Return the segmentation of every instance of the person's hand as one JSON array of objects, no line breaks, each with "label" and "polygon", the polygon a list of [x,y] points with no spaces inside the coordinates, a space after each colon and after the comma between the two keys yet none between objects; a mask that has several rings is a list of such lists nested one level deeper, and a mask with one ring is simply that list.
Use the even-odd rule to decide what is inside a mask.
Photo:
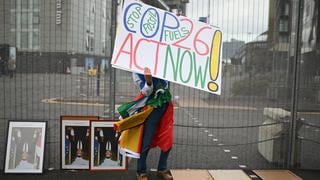
[{"label": "person's hand", "polygon": [[150,86],[152,85],[152,75],[150,69],[147,67],[145,67],[144,70],[144,75],[147,85]]}]

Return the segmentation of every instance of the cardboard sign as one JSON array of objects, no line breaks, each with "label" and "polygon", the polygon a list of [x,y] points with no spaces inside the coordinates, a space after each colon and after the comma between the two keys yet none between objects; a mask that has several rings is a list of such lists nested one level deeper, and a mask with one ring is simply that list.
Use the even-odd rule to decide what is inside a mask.
[{"label": "cardboard sign", "polygon": [[183,16],[176,16],[175,14],[152,7],[136,1],[126,1],[124,5],[122,14],[120,20],[111,64],[116,68],[134,72],[143,73],[144,67],[149,67],[153,76],[173,82],[217,94],[221,94],[221,72],[222,38],[222,32],[218,28],[197,21],[193,21]]}]

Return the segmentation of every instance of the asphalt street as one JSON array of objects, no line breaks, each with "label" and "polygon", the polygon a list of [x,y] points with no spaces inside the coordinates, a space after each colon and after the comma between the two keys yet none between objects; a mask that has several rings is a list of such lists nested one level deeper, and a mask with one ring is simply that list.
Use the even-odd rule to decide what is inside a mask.
[{"label": "asphalt street", "polygon": [[[174,146],[171,152],[168,163],[170,168],[220,169],[248,168],[253,169],[266,169],[278,167],[283,168],[287,166],[283,160],[277,163],[270,163],[258,152],[259,130],[258,126],[264,122],[263,109],[267,107],[283,107],[281,103],[268,101],[262,98],[254,97],[238,99],[234,98],[228,93],[218,97],[200,91],[172,84],[170,86],[175,105],[175,123]],[[79,75],[59,74],[16,74],[15,78],[11,79],[5,76],[0,77],[0,87],[1,91],[0,100],[0,134],[0,162],[4,161],[4,155],[8,120],[41,120],[48,121],[48,130],[45,157],[45,169],[60,170],[60,123],[59,119],[61,115],[92,115],[108,117],[110,109],[109,104],[111,98],[109,94],[110,85],[109,76],[101,77],[99,96],[97,94],[97,78]],[[320,159],[318,155],[320,145],[314,142],[305,140],[299,141],[299,151],[300,167],[308,169],[319,169]],[[131,81],[131,76],[127,73],[118,73],[116,80],[116,105],[130,100],[137,91]],[[299,132],[299,139],[310,139],[315,141],[320,139],[319,127],[313,126],[303,126]],[[302,112],[297,115],[312,123],[317,124],[320,114],[316,112]],[[148,163],[150,169],[157,168],[159,149],[150,152]],[[129,163],[129,171],[135,169],[135,159]],[[230,92],[230,83],[226,83],[223,88]],[[288,152],[281,152],[281,156],[286,156]],[[2,162],[0,168],[4,168]]]}]

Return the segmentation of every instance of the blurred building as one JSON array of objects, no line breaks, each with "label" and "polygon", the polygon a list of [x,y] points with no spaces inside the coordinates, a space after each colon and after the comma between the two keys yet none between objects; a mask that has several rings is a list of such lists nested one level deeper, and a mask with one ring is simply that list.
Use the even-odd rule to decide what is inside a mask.
[{"label": "blurred building", "polygon": [[246,43],[243,41],[238,40],[234,39],[231,39],[231,41],[227,41],[223,42],[222,60],[225,63],[229,63],[231,58],[241,46],[242,46]]},{"label": "blurred building", "polygon": [[186,4],[189,3],[189,0],[140,0],[145,3],[156,7],[161,9],[173,12],[181,15],[185,15],[186,9]]},{"label": "blurred building", "polygon": [[319,0],[303,0],[303,6],[301,36],[301,55],[300,72],[303,76],[300,78],[300,82],[299,87],[304,90],[301,91],[301,95],[306,102],[312,102],[318,104],[320,103],[320,26],[320,4]]},{"label": "blurred building", "polygon": [[[170,9],[170,7],[162,0],[139,0],[142,1],[144,3],[158,8],[169,11]],[[122,0],[124,1],[126,0]]]},{"label": "blurred building", "polygon": [[290,19],[291,11],[291,7],[290,9],[291,1],[289,0],[270,0],[269,3],[269,10],[268,27],[269,31],[268,32],[268,40],[271,46],[275,48],[275,50],[280,51],[288,51],[289,35],[290,37],[291,29]]},{"label": "blurred building", "polygon": [[[297,34],[301,44],[300,49],[298,49],[299,53],[301,53],[298,70],[302,76],[299,80],[299,86],[301,90],[299,96],[301,102],[306,101],[304,105],[312,103],[316,103],[320,102],[320,53],[319,49],[320,47],[320,32],[319,27],[320,19],[319,15],[320,3],[318,0],[302,0],[302,7],[298,7],[292,0],[270,0],[269,21],[268,45],[273,54],[272,71],[276,74],[285,75],[285,79],[287,79],[286,86],[281,86],[278,84],[283,84],[282,82],[276,83],[282,80],[276,77],[271,89],[274,92],[270,93],[270,98],[275,99],[284,98],[291,98],[291,90],[293,83],[294,65],[295,61],[293,52],[297,51],[295,48]],[[299,22],[299,17],[297,13],[292,13],[293,11],[298,12],[298,9],[302,9],[302,11],[300,19],[302,23],[300,26],[299,35],[295,29],[298,25],[297,22]],[[286,97],[282,95],[287,93]]]},{"label": "blurred building", "polygon": [[67,68],[71,66],[71,70],[76,70],[77,67],[86,69],[109,58],[111,49],[110,44],[111,37],[109,36],[111,21],[111,0],[84,0],[70,1],[56,0],[52,1],[30,0],[0,0],[0,23],[5,25],[0,27],[0,44],[8,44],[11,46],[16,46],[18,50],[17,59],[17,70],[23,72],[32,69],[33,72],[65,72]]},{"label": "blurred building", "polygon": [[[111,24],[112,0],[79,0],[75,1],[53,0],[48,1],[34,0],[0,0],[0,23],[5,25],[0,27],[0,44],[5,44],[11,46],[17,47],[17,70],[20,72],[26,72],[32,69],[32,72],[55,72],[62,73],[66,72],[68,68],[75,73],[87,70],[98,65],[103,65],[107,68],[110,59],[111,51]],[[142,0],[147,4],[166,10],[183,12],[184,14],[187,0]],[[119,0],[118,3],[123,1]]]},{"label": "blurred building", "polygon": [[288,64],[289,38],[291,34],[291,24],[289,24],[291,21],[291,13],[290,9],[291,1],[289,0],[270,0],[269,3],[268,31],[261,34],[254,40],[245,44],[234,53],[231,58],[232,64],[236,66],[237,71],[243,72],[247,72],[251,74],[257,73],[259,74],[273,71],[284,71],[288,68]]},{"label": "blurred building", "polygon": [[290,0],[269,0],[269,7],[268,30],[269,28],[268,35],[268,44],[269,48],[273,53],[273,71],[280,71],[288,68],[288,54],[290,42],[290,36],[292,31],[291,27],[292,27],[291,21],[292,23],[292,7],[291,9],[292,1]]},{"label": "blurred building", "polygon": [[[231,64],[233,64],[235,73],[240,75],[247,75],[249,76],[263,74],[267,73],[271,71],[271,65],[272,55],[270,51],[268,49],[268,44],[267,40],[268,36],[268,31],[267,31],[258,36],[254,40],[242,45],[242,46],[235,49],[235,51],[230,58],[231,60]],[[244,74],[245,71],[248,74]]]},{"label": "blurred building", "polygon": [[170,8],[171,11],[174,12],[176,11],[177,14],[184,15],[185,17],[186,13],[186,4],[189,3],[189,0],[163,0]]}]

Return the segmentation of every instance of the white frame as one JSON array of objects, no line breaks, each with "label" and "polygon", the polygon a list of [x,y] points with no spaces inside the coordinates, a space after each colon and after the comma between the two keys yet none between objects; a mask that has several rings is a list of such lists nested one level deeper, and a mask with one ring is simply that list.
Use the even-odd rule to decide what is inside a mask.
[{"label": "white frame", "polygon": [[[9,121],[8,128],[7,138],[5,162],[4,173],[34,173],[39,174],[43,173],[45,144],[46,134],[47,121]],[[34,152],[26,152],[29,153],[34,153],[34,162],[36,157],[39,157],[38,169],[34,167],[30,169],[31,168],[9,168],[10,162],[11,160],[10,155],[11,157],[10,151],[12,146],[13,136],[13,128],[17,128],[27,130],[25,129],[30,128],[34,129],[39,128],[40,132],[38,132],[38,136],[41,131],[40,141],[40,146],[37,154],[37,140],[35,139],[34,143],[35,149],[34,147]],[[29,144],[22,140],[27,137],[20,133],[20,143],[16,146],[19,148],[23,147],[23,151],[25,151],[25,144],[27,144],[28,148],[26,149],[30,149],[30,145],[32,148],[33,142],[31,145],[29,140]],[[15,146],[14,151],[14,160],[16,157],[17,149]],[[26,163],[31,164],[29,159],[28,161],[27,159]],[[14,164],[15,167],[19,166],[19,163],[18,165]]]},{"label": "white frame", "polygon": [[90,156],[90,170],[96,171],[111,170],[126,170],[127,166],[127,163],[126,158],[124,155],[120,154],[120,148],[118,145],[118,152],[117,150],[118,155],[117,163],[120,163],[120,155],[122,155],[122,162],[121,166],[109,166],[111,167],[101,166],[103,167],[94,166],[94,136],[95,128],[98,127],[109,127],[113,129],[113,123],[114,125],[115,121],[105,121],[99,120],[101,121],[91,121],[90,124],[90,139],[91,143]]}]

